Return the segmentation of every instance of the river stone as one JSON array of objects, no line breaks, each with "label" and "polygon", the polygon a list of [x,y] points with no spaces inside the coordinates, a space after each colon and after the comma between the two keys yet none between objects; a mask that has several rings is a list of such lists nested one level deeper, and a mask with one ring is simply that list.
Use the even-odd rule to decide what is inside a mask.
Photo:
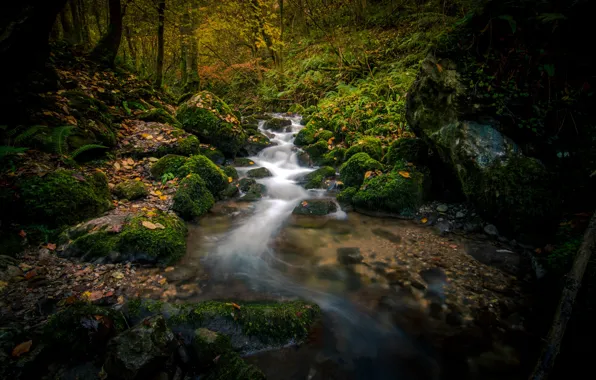
[{"label": "river stone", "polygon": [[353,264],[357,264],[362,262],[363,258],[362,254],[360,252],[360,248],[356,247],[342,247],[337,249],[337,259],[339,263],[346,265]]},{"label": "river stone", "polygon": [[149,378],[163,367],[176,349],[175,336],[167,326],[164,317],[160,315],[145,319],[136,326],[122,333],[111,340],[108,345],[108,352],[103,368],[110,378],[126,380]]},{"label": "river stone", "polygon": [[484,227],[484,232],[488,235],[492,237],[495,237],[499,235],[498,229],[494,225],[490,224]]},{"label": "river stone", "polygon": [[247,176],[251,178],[261,178],[270,177],[273,175],[272,174],[268,169],[264,167],[262,167],[258,168],[252,169],[247,172]]},{"label": "river stone", "polygon": [[291,120],[279,118],[273,118],[271,119],[266,121],[264,124],[263,128],[275,131],[282,131],[286,130],[286,128],[292,125],[292,124]]},{"label": "river stone", "polygon": [[299,150],[296,155],[298,162],[299,165],[303,167],[311,167],[313,164],[309,154],[303,150]]},{"label": "river stone", "polygon": [[437,206],[436,210],[441,213],[443,213],[447,212],[449,208],[448,206],[444,204],[439,204],[441,205]]},{"label": "river stone", "polygon": [[455,217],[458,219],[464,218],[465,217],[465,213],[464,213],[460,211],[457,212]]},{"label": "river stone", "polygon": [[313,199],[307,199],[300,202],[294,209],[292,214],[301,215],[315,215],[322,216],[327,215],[333,213],[337,211],[337,206],[335,202],[331,199],[319,198]]}]

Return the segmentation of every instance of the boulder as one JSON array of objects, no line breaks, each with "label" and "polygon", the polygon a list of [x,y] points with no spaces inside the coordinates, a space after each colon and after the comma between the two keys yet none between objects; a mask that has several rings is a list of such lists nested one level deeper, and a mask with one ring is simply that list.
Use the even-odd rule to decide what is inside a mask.
[{"label": "boulder", "polygon": [[339,170],[341,179],[347,187],[359,187],[364,180],[365,174],[370,171],[383,170],[383,165],[369,156],[367,153],[362,152],[354,155],[341,166]]},{"label": "boulder", "polygon": [[266,186],[262,184],[257,183],[254,179],[250,178],[244,178],[239,181],[239,189],[245,193],[239,200],[246,202],[252,202],[260,200],[266,192]]},{"label": "boulder", "polygon": [[263,128],[279,132],[284,131],[285,131],[287,127],[291,126],[292,124],[291,120],[287,119],[277,118],[272,118],[266,121],[265,122]]},{"label": "boulder", "polygon": [[338,209],[336,204],[334,200],[327,198],[316,198],[312,199],[307,199],[300,202],[293,210],[293,214],[298,215],[313,215],[322,216],[330,214],[336,212]]},{"label": "boulder", "polygon": [[204,181],[210,192],[215,196],[226,188],[228,184],[228,177],[221,169],[205,156],[201,155],[195,155],[186,160],[182,166],[178,169],[176,173],[178,177],[182,178],[186,177],[190,174],[198,174]]},{"label": "boulder", "polygon": [[119,199],[134,200],[144,197],[148,195],[148,191],[146,186],[143,182],[135,180],[127,180],[116,185],[113,190],[114,193]]},{"label": "boulder", "polygon": [[247,176],[251,178],[258,178],[256,179],[270,177],[272,176],[272,174],[268,169],[264,167],[262,167],[258,168],[252,169],[247,172]]},{"label": "boulder", "polygon": [[238,157],[234,159],[233,164],[236,167],[246,167],[255,165],[254,161],[248,158],[240,158]]},{"label": "boulder", "polygon": [[148,378],[163,367],[172,356],[176,348],[175,336],[166,324],[166,320],[160,315],[143,320],[136,326],[124,332],[112,339],[109,343],[107,356],[103,368],[110,378],[128,380]]},{"label": "boulder", "polygon": [[191,219],[202,216],[209,211],[214,204],[215,200],[203,178],[197,174],[191,173],[181,181],[174,196],[173,201],[172,209],[184,219]]},{"label": "boulder", "polygon": [[305,189],[311,189],[328,188],[325,185],[325,181],[326,179],[334,177],[336,173],[334,168],[329,166],[324,166],[300,178],[298,182],[304,184]]},{"label": "boulder", "polygon": [[462,82],[460,69],[453,61],[429,56],[423,63],[417,79],[408,93],[407,104],[407,118],[410,126],[438,155],[443,164],[450,168],[457,178],[465,195],[485,218],[493,221],[515,233],[540,230],[550,223],[557,212],[556,194],[553,190],[550,174],[538,160],[523,155],[516,143],[499,131],[499,124],[487,115],[490,111],[481,104]]},{"label": "boulder", "polygon": [[268,137],[262,133],[254,131],[254,133],[248,137],[245,143],[239,152],[239,154],[246,156],[256,156],[259,152],[268,147],[273,145]]},{"label": "boulder", "polygon": [[161,179],[162,176],[167,173],[174,175],[178,172],[179,168],[186,162],[187,158],[179,155],[169,154],[162,157],[156,162],[151,166],[150,171],[151,175],[156,179]]}]

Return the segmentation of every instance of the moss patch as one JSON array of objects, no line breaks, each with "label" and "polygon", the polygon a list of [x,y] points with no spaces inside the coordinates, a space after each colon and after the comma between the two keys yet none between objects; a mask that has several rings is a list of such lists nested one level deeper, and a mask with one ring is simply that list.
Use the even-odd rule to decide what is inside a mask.
[{"label": "moss patch", "polygon": [[238,173],[235,167],[228,165],[223,168],[224,173],[230,178],[231,178],[234,180],[238,179],[239,177]]},{"label": "moss patch", "polygon": [[169,154],[188,156],[200,153],[200,143],[197,137],[192,135],[187,137],[179,138],[176,142],[161,146],[157,148],[157,156],[161,156]]},{"label": "moss patch", "polygon": [[362,152],[363,153],[358,153],[353,156],[340,167],[340,175],[341,179],[345,184],[347,186],[359,187],[363,182],[365,173],[368,171],[382,170],[383,166],[377,161],[373,159],[366,153]]},{"label": "moss patch", "polygon": [[136,117],[140,120],[150,122],[156,122],[164,124],[168,124],[174,126],[179,126],[180,124],[171,114],[162,108],[155,108],[144,112]]},{"label": "moss patch", "polygon": [[146,186],[143,182],[134,180],[128,180],[118,184],[114,187],[113,191],[116,196],[121,199],[133,200],[137,199],[142,198],[148,195],[148,191]]},{"label": "moss patch", "polygon": [[44,224],[51,227],[57,227],[74,224],[83,220],[97,215],[108,210],[111,206],[109,198],[109,190],[107,186],[107,181],[104,174],[98,172],[90,176],[86,176],[70,170],[59,169],[42,177],[35,176],[24,179],[19,183],[21,199],[24,207],[23,212],[27,221],[31,221],[37,224]]},{"label": "moss patch", "polygon": [[189,174],[194,173],[199,175],[204,181],[211,194],[216,195],[225,189],[228,183],[228,176],[216,165],[209,159],[202,155],[196,155],[191,157],[178,169],[177,173],[179,177],[185,177]]},{"label": "moss patch", "polygon": [[306,175],[304,179],[307,183],[303,186],[307,189],[313,189],[324,188],[324,180],[335,176],[335,169],[329,166],[325,166],[318,169]]},{"label": "moss patch", "polygon": [[178,189],[174,197],[172,209],[185,219],[192,219],[203,215],[208,212],[214,204],[215,201],[204,180],[197,174],[191,174],[180,182]]},{"label": "moss patch", "polygon": [[170,154],[161,158],[151,166],[150,171],[151,174],[154,178],[159,179],[165,174],[170,173],[174,174],[178,172],[179,168],[186,162],[187,158],[177,155]]},{"label": "moss patch", "polygon": [[402,138],[392,142],[388,149],[387,153],[382,160],[388,165],[392,166],[401,161],[417,163],[424,162],[427,155],[427,149],[424,143],[420,139],[414,138]]},{"label": "moss patch", "polygon": [[247,172],[247,176],[251,178],[261,178],[270,177],[273,175],[272,174],[268,169],[264,167],[262,167],[258,168],[252,169]]},{"label": "moss patch", "polygon": [[376,160],[380,160],[383,156],[383,151],[381,142],[378,138],[370,137],[366,137],[359,140],[353,145],[345,152],[345,158],[346,160],[350,158],[355,154],[363,152],[368,154],[372,158]]}]

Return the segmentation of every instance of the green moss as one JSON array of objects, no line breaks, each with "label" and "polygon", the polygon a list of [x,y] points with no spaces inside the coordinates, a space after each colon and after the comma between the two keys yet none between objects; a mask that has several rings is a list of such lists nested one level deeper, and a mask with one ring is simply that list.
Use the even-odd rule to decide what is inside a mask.
[{"label": "green moss", "polygon": [[191,135],[191,136],[180,138],[176,142],[158,147],[157,152],[157,156],[161,156],[169,154],[188,156],[200,153],[200,143],[197,137]]},{"label": "green moss", "polygon": [[358,189],[354,187],[348,187],[340,192],[337,196],[337,201],[343,204],[351,204],[353,199],[353,198],[358,191]]},{"label": "green moss", "polygon": [[383,151],[381,142],[379,139],[372,137],[366,137],[359,140],[353,145],[345,152],[345,159],[347,160],[355,154],[363,152],[368,154],[372,158],[376,160],[380,160],[383,156]]},{"label": "green moss", "polygon": [[235,167],[228,165],[223,168],[224,173],[230,178],[231,178],[234,180],[238,179],[239,177],[238,173]]},{"label": "green moss", "polygon": [[143,182],[135,180],[126,180],[128,181],[121,182],[116,185],[113,190],[115,195],[120,199],[134,200],[137,199],[142,198],[148,195],[148,191],[146,186]]},{"label": "green moss", "polygon": [[168,124],[172,126],[180,126],[179,122],[168,112],[162,108],[155,108],[144,112],[137,116],[138,119],[143,121],[150,122],[156,122],[164,124]]},{"label": "green moss", "polygon": [[185,130],[198,136],[203,140],[213,145],[219,149],[225,154],[231,156],[235,155],[245,142],[246,136],[241,126],[239,121],[226,103],[211,93],[204,91],[195,95],[179,108],[176,117]]},{"label": "green moss", "polygon": [[[364,209],[394,213],[406,216],[413,216],[422,204],[426,194],[427,185],[426,180],[426,176],[412,167],[406,167],[402,165],[398,165],[397,169],[387,174],[374,175],[364,180],[364,182],[357,193],[352,197],[352,203],[356,206]],[[400,170],[403,175],[398,174]]]},{"label": "green moss", "polygon": [[307,146],[303,148],[309,155],[312,161],[316,164],[320,164],[321,161],[326,153],[328,153],[328,148],[327,141],[323,140],[320,140],[315,143]]},{"label": "green moss", "polygon": [[235,158],[233,162],[233,165],[239,167],[244,167],[253,166],[255,163],[251,159],[247,158]]},{"label": "green moss", "polygon": [[298,132],[294,141],[295,146],[304,146],[312,144],[316,142],[315,135],[317,133],[317,129],[313,126],[309,124]]},{"label": "green moss", "polygon": [[329,166],[325,166],[318,169],[306,175],[304,179],[307,183],[303,186],[307,189],[316,189],[324,187],[324,180],[331,177],[334,177],[336,173],[334,168]]},{"label": "green moss", "polygon": [[259,168],[252,169],[247,172],[247,176],[251,178],[261,178],[270,177],[273,175],[272,174],[267,168],[263,167],[259,167]]},{"label": "green moss", "polygon": [[177,155],[170,154],[161,158],[151,166],[150,171],[151,175],[157,179],[161,179],[162,176],[167,173],[171,173],[173,174],[177,173],[181,166],[186,162],[187,158]]},{"label": "green moss", "polygon": [[557,215],[560,203],[552,185],[550,174],[539,161],[527,157],[519,156],[511,158],[505,165],[494,165],[486,170],[481,174],[476,174],[472,171],[466,171],[462,168],[458,173],[464,192],[486,218],[494,221],[515,233],[524,231],[542,233]]},{"label": "green moss", "polygon": [[70,305],[66,308],[50,317],[44,327],[43,342],[51,347],[52,352],[68,357],[82,357],[100,352],[104,349],[108,340],[126,328],[126,324],[121,313],[111,309],[81,302]]},{"label": "green moss", "polygon": [[401,138],[392,142],[388,149],[387,153],[383,159],[384,163],[390,166],[393,166],[400,161],[419,163],[425,160],[427,153],[427,148],[421,140],[416,138]]},{"label": "green moss", "polygon": [[211,160],[214,164],[220,165],[224,163],[225,161],[225,157],[223,153],[215,148],[207,146],[206,148],[202,148],[200,153]]},{"label": "green moss", "polygon": [[[164,264],[169,264],[174,262],[185,254],[186,248],[186,237],[187,229],[183,221],[174,215],[165,213],[159,211],[156,216],[150,218],[144,215],[139,215],[132,218],[122,229],[116,249],[120,252],[127,255],[132,255],[136,257],[146,257],[150,260],[155,260]],[[143,220],[155,224],[159,224],[165,228],[158,227],[154,229],[150,229],[142,225]]]},{"label": "green moss", "polygon": [[383,170],[383,166],[377,161],[373,159],[366,153],[362,152],[354,155],[340,167],[340,176],[345,185],[351,187],[359,187],[363,182],[365,173],[368,171]]},{"label": "green moss", "polygon": [[322,140],[326,142],[327,143],[329,139],[330,139],[335,136],[334,135],[333,132],[327,130],[323,130],[316,133],[315,132],[314,138],[317,140]]},{"label": "green moss", "polygon": [[273,118],[271,119],[266,121],[263,127],[266,129],[269,129],[275,131],[283,131],[287,128],[291,126],[291,121],[287,119],[277,118]]},{"label": "green moss", "polygon": [[83,220],[97,215],[108,210],[111,206],[109,198],[109,192],[105,175],[98,173],[91,176],[85,176],[69,170],[59,169],[42,177],[35,176],[24,179],[19,183],[25,218],[38,224],[44,224],[50,227],[57,227],[74,224]]},{"label": "green moss", "polygon": [[228,183],[227,176],[221,169],[205,156],[201,155],[196,155],[189,158],[180,168],[177,172],[179,177],[185,177],[189,174],[194,173],[199,175],[204,180],[207,187],[212,194],[216,195],[225,189]]},{"label": "green moss", "polygon": [[209,190],[204,180],[197,174],[191,174],[181,181],[173,200],[174,201],[172,209],[185,219],[190,219],[201,216],[208,212],[215,202],[213,196]]},{"label": "green moss", "polygon": [[226,352],[219,357],[213,369],[212,369],[201,379],[210,380],[225,380],[229,379],[246,380],[265,380],[266,378],[264,374],[255,366],[247,364],[237,353],[231,352]]}]

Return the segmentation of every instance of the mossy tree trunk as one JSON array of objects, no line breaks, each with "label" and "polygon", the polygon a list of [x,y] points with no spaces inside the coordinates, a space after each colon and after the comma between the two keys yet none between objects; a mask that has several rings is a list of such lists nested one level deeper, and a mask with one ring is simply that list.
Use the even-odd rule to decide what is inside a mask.
[{"label": "mossy tree trunk", "polygon": [[122,21],[124,13],[122,10],[121,0],[109,0],[108,4],[109,6],[109,24],[107,33],[102,37],[92,54],[94,58],[110,66],[113,66],[120,46],[123,28],[123,24]]},{"label": "mossy tree trunk", "polygon": [[163,83],[163,77],[164,55],[164,30],[165,18],[166,0],[159,0],[158,5],[158,27],[157,34],[158,40],[157,53],[156,70],[156,74],[155,87],[161,88]]},{"label": "mossy tree trunk", "polygon": [[82,26],[80,8],[80,0],[69,0],[69,6],[71,15],[72,23],[72,37],[71,39],[74,44],[78,44],[82,43]]}]

